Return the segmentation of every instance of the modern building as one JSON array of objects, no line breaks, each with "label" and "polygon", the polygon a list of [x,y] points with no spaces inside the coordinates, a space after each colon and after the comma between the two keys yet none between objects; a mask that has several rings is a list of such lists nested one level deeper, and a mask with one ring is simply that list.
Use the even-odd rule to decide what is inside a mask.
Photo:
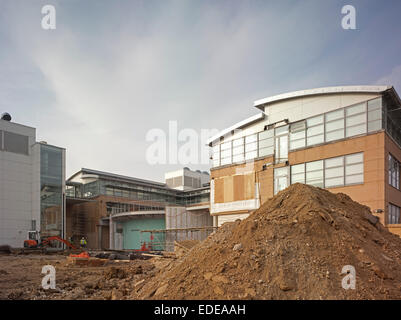
[{"label": "modern building", "polygon": [[328,189],[333,192],[342,192],[348,194],[352,199],[368,206],[379,216],[381,221],[390,231],[401,235],[400,209],[401,205],[400,176],[401,146],[401,100],[392,86],[344,86],[312,89],[281,94],[256,101],[253,105],[261,111],[254,116],[244,120],[222,131],[208,141],[213,153],[213,166],[211,170],[211,198],[210,211],[216,225],[220,226],[224,222],[246,217],[266,200],[293,183],[304,183]]},{"label": "modern building", "polygon": [[[130,177],[106,172],[83,168],[68,179],[66,189],[67,216],[66,220],[67,230],[67,237],[72,238],[76,244],[82,236],[87,239],[89,248],[98,249],[139,249],[144,245],[152,244],[155,249],[164,248],[166,242],[172,241],[170,235],[173,229],[198,228],[211,227],[213,222],[209,212],[209,179],[202,185],[207,174],[189,170],[188,168],[166,175],[176,180],[175,188],[169,187],[168,183],[164,183]],[[210,232],[199,232],[198,238],[205,238]],[[191,230],[184,238],[192,237],[195,231]],[[191,177],[189,186],[187,177]]]},{"label": "modern building", "polygon": [[65,221],[65,204],[64,200],[65,194],[65,149],[49,145],[44,142],[36,142],[36,129],[17,123],[11,122],[11,117],[3,117],[0,121],[0,245],[5,244],[14,247],[22,247],[28,235],[28,231],[39,231],[42,238],[55,235],[64,237]]}]

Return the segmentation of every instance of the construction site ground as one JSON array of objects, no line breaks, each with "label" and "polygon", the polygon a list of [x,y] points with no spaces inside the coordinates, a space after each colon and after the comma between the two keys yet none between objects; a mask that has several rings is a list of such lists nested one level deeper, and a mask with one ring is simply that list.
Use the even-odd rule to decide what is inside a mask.
[{"label": "construction site ground", "polygon": [[[154,257],[147,260],[106,260],[103,265],[92,266],[72,264],[68,259],[67,255],[31,253],[32,254],[0,254],[0,300],[26,300],[46,300],[61,299],[65,300],[76,299],[117,300],[134,298],[130,294],[144,283],[143,279],[151,276],[171,261],[169,257]],[[56,289],[43,289],[41,285],[44,275],[41,268],[46,265],[51,265],[55,267],[56,273]]]}]

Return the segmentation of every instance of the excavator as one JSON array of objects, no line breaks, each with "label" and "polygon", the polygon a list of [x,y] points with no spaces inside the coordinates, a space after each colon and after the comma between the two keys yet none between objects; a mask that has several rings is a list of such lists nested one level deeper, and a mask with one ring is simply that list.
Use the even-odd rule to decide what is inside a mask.
[{"label": "excavator", "polygon": [[63,243],[68,247],[74,250],[75,250],[79,249],[72,244],[68,241],[57,236],[51,236],[46,238],[40,239],[38,231],[28,231],[28,239],[24,241],[24,248],[40,248],[49,246],[51,241],[57,241]]}]

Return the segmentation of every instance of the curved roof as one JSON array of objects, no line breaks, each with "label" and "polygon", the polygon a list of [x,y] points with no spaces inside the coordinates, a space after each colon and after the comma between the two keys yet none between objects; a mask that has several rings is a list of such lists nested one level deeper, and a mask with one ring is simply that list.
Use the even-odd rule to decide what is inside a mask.
[{"label": "curved roof", "polygon": [[378,85],[376,86],[342,86],[326,87],[295,91],[281,94],[273,96],[258,100],[254,102],[254,106],[259,109],[264,110],[264,105],[274,103],[276,102],[294,98],[304,97],[323,94],[346,93],[380,93],[394,87],[390,86],[382,86]]}]

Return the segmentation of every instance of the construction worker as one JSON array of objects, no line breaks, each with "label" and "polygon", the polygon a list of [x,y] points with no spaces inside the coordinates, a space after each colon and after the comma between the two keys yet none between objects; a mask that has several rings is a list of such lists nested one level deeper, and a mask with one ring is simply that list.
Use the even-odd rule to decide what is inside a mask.
[{"label": "construction worker", "polygon": [[82,248],[86,248],[87,242],[85,238],[86,237],[82,237],[80,241],[80,244]]}]

